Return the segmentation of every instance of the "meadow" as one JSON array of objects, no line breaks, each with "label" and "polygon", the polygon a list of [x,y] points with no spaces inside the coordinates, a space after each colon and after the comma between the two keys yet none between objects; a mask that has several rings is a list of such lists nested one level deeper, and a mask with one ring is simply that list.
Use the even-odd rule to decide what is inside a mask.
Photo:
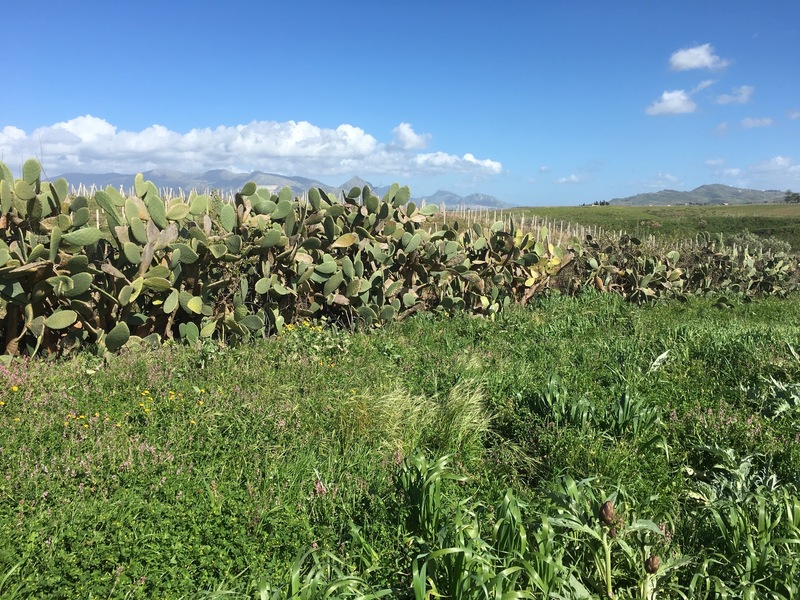
[{"label": "meadow", "polygon": [[689,239],[699,236],[721,236],[725,240],[742,242],[768,239],[777,240],[787,243],[796,251],[800,246],[800,204],[762,204],[685,206],[598,206],[544,207],[519,208],[500,211],[490,211],[471,215],[467,212],[452,213],[453,218],[464,220],[483,214],[488,222],[497,218],[513,219],[514,223],[547,222],[551,227],[568,229],[579,234],[580,228],[605,231],[611,234],[622,232],[645,239],[650,238],[664,242]]},{"label": "meadow", "polygon": [[634,598],[797,597],[800,568],[800,438],[800,297],[766,298],[720,304],[709,297],[641,306],[588,290],[573,298],[556,294],[539,296],[525,308],[511,307],[491,318],[421,313],[379,329],[344,331],[315,320],[288,324],[278,337],[226,347],[208,338],[192,348],[171,341],[154,350],[127,350],[108,360],[87,351],[54,361],[17,359],[0,370],[0,598],[542,598]]},{"label": "meadow", "polygon": [[797,221],[784,207],[753,208],[727,225],[700,212],[706,231],[682,231],[686,212],[643,214],[606,207],[568,209],[613,217],[606,225],[559,213],[468,214],[460,224],[433,206],[416,207],[406,186],[393,185],[382,199],[365,186],[338,199],[316,189],[298,200],[287,187],[276,195],[250,181],[230,202],[214,194],[162,199],[154,184],[137,175],[131,197],[109,187],[91,197],[69,195],[68,181],[42,182],[39,162],[27,160],[19,180],[0,162],[0,340],[0,598],[414,598],[797,598],[800,533],[800,428],[800,270],[781,226]]}]

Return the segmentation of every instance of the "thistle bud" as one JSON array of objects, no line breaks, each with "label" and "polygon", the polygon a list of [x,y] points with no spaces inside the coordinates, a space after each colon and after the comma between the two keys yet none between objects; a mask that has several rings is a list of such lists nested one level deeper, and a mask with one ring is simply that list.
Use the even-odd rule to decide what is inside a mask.
[{"label": "thistle bud", "polygon": [[651,574],[655,574],[659,570],[660,566],[660,558],[655,555],[651,555],[645,562],[645,569],[647,573]]},{"label": "thistle bud", "polygon": [[609,527],[613,525],[615,521],[615,515],[613,503],[609,500],[605,501],[599,511],[599,518],[602,523]]}]

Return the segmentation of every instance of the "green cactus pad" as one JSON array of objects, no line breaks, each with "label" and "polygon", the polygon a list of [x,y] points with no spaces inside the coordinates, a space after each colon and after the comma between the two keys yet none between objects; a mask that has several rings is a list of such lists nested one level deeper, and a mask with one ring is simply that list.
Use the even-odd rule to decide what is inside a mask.
[{"label": "green cactus pad", "polygon": [[179,299],[179,294],[178,290],[173,290],[163,303],[162,307],[163,313],[169,314],[175,311],[178,305]]},{"label": "green cactus pad", "polygon": [[78,318],[78,314],[73,310],[57,310],[45,319],[45,325],[50,329],[58,330],[67,328],[74,324]]},{"label": "green cactus pad", "polygon": [[123,253],[126,260],[130,263],[134,265],[140,264],[142,260],[140,248],[138,245],[132,242],[125,242],[123,245]]},{"label": "green cactus pad", "polygon": [[130,337],[130,331],[127,324],[124,322],[120,322],[108,332],[105,338],[105,345],[108,351],[112,352],[116,352],[126,344]]},{"label": "green cactus pad", "polygon": [[72,289],[64,292],[64,296],[68,298],[76,298],[87,292],[90,288],[94,280],[94,276],[91,273],[85,272],[73,274],[71,278],[72,282]]},{"label": "green cactus pad", "polygon": [[345,248],[349,247],[358,242],[358,236],[354,233],[345,233],[337,238],[330,246],[331,249],[340,248]]},{"label": "green cactus pad", "polygon": [[276,245],[280,242],[282,235],[280,231],[273,229],[266,231],[259,243],[260,248],[270,248]]},{"label": "green cactus pad", "polygon": [[165,205],[161,199],[155,196],[148,196],[144,198],[144,203],[147,208],[151,220],[161,229],[165,229],[169,225],[167,217]]},{"label": "green cactus pad", "polygon": [[182,200],[171,205],[166,211],[166,215],[167,219],[175,221],[180,221],[185,219],[189,215],[190,209],[189,205],[185,203]]},{"label": "green cactus pad", "polygon": [[263,277],[257,281],[255,285],[255,289],[256,293],[260,294],[264,294],[268,292],[271,286],[271,281],[268,277]]},{"label": "green cactus pad", "polygon": [[145,277],[143,283],[143,287],[150,289],[156,292],[161,292],[169,290],[172,286],[171,282],[167,279],[162,277]]},{"label": "green cactus pad", "polygon": [[255,182],[250,181],[246,183],[243,187],[241,191],[241,195],[247,197],[251,196],[256,193],[257,187]]},{"label": "green cactus pad", "polygon": [[24,182],[34,187],[41,177],[41,167],[39,163],[36,159],[27,159],[23,165],[22,172],[22,178]]},{"label": "green cactus pad", "polygon": [[32,185],[21,179],[20,179],[15,182],[14,187],[14,192],[18,198],[24,201],[32,200],[32,199],[36,198],[36,194],[35,189]]},{"label": "green cactus pad", "polygon": [[102,235],[101,231],[94,227],[86,227],[62,235],[62,241],[75,246],[86,246],[96,243],[101,239]]},{"label": "green cactus pad", "polygon": [[219,218],[224,231],[231,232],[236,225],[237,219],[236,211],[232,205],[228,204],[223,204],[220,210]]}]

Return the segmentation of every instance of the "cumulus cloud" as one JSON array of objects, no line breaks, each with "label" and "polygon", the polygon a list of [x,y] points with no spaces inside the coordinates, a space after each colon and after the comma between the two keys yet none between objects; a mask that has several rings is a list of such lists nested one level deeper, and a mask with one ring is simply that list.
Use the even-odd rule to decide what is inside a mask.
[{"label": "cumulus cloud", "polygon": [[791,110],[793,111],[789,111],[788,115],[791,120],[796,120],[800,119],[800,111],[796,110]]},{"label": "cumulus cloud", "polygon": [[481,160],[476,158],[473,154],[467,153],[460,157],[442,152],[416,154],[413,158],[413,164],[417,167],[418,172],[425,174],[433,174],[439,172],[460,172],[471,171],[482,172],[488,174],[499,174],[502,170],[502,163],[488,159]]},{"label": "cumulus cloud", "polygon": [[393,130],[394,137],[401,147],[407,150],[413,150],[426,148],[431,137],[431,134],[417,134],[409,123],[403,122]]},{"label": "cumulus cloud", "polygon": [[305,121],[255,121],[245,124],[197,129],[182,133],[157,124],[138,131],[121,130],[101,118],[85,115],[63,122],[39,128],[30,133],[13,126],[7,126],[0,130],[0,152],[6,156],[37,156],[49,172],[135,172],[158,168],[191,171],[225,168],[236,171],[258,170],[319,176],[364,173],[411,176],[462,173],[481,176],[502,173],[502,163],[488,159],[479,159],[470,153],[456,155],[443,152],[423,153],[414,152],[427,146],[430,134],[416,134],[410,124],[402,123],[393,130],[394,141],[384,143],[359,127],[344,123],[335,128],[322,128]]},{"label": "cumulus cloud", "polygon": [[749,102],[755,90],[754,86],[743,85],[733,90],[733,94],[724,94],[717,97],[716,102],[719,104],[745,104]]},{"label": "cumulus cloud", "polygon": [[730,61],[721,58],[715,54],[713,46],[709,43],[679,50],[672,54],[669,61],[670,68],[675,71],[680,71],[698,69],[702,69],[719,70],[729,65]]},{"label": "cumulus cloud", "polygon": [[685,90],[679,89],[680,90],[667,91],[663,92],[661,98],[646,109],[646,114],[651,115],[684,114],[696,111],[696,104]]},{"label": "cumulus cloud", "polygon": [[768,126],[772,124],[772,119],[767,117],[768,118],[746,118],[741,121],[741,126],[745,128],[753,128],[764,127]]}]

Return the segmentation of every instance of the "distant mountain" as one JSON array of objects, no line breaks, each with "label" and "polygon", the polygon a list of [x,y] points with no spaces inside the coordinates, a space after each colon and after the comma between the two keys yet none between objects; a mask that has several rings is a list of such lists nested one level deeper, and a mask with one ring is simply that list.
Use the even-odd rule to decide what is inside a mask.
[{"label": "distant mountain", "polygon": [[511,206],[494,197],[486,194],[474,193],[463,197],[455,193],[444,190],[439,190],[431,196],[425,197],[426,202],[436,204],[441,206],[443,203],[448,210],[454,210],[459,208],[478,209],[497,209],[508,208]]},{"label": "distant mountain", "polygon": [[644,206],[687,205],[685,204],[698,205],[750,204],[782,202],[786,192],[774,190],[765,191],[739,188],[718,184],[702,185],[691,191],[664,190],[652,193],[645,193],[623,198],[617,198],[610,201],[612,205]]},{"label": "distant mountain", "polygon": [[[169,189],[176,193],[180,190],[187,191],[193,190],[202,191],[210,190],[229,191],[238,191],[249,181],[255,182],[258,186],[267,188],[271,191],[279,190],[285,186],[290,187],[295,194],[301,195],[313,187],[319,187],[330,193],[336,188],[315,180],[302,177],[281,175],[256,171],[249,173],[236,173],[221,169],[207,171],[201,174],[161,169],[144,172],[144,178],[151,181],[160,189]],[[67,173],[59,176],[65,178],[71,186],[77,187],[82,185],[88,188],[103,188],[109,185],[126,189],[133,188],[134,175],[113,173],[96,174]]]},{"label": "distant mountain", "polygon": [[121,186],[127,188],[133,186],[133,176],[129,175],[116,173],[94,174],[72,173],[64,173],[55,178],[62,178],[66,179],[70,186],[77,187],[83,186],[90,188],[93,186],[97,188],[110,185],[117,188]]},{"label": "distant mountain", "polygon": [[[294,195],[302,195],[312,188],[321,188],[327,193],[335,195],[345,194],[355,187],[369,186],[375,195],[382,196],[388,192],[389,186],[375,187],[367,181],[359,177],[355,176],[338,186],[332,186],[313,179],[296,176],[287,176],[257,171],[249,173],[236,173],[226,170],[213,170],[198,174],[169,170],[153,170],[143,173],[145,179],[152,181],[159,189],[167,189],[175,193],[179,192],[217,190],[223,192],[240,190],[250,180],[274,193],[284,187],[290,187]],[[463,197],[451,192],[440,190],[433,195],[423,199],[428,203],[439,204],[445,203],[447,210],[453,210],[462,208],[477,209],[492,209],[509,208],[507,204],[492,196],[476,193]],[[95,174],[67,173],[59,176],[64,178],[74,187],[83,186],[87,188],[104,188],[109,185],[127,190],[133,187],[135,176],[115,173]],[[412,198],[418,203],[424,198]]]}]

